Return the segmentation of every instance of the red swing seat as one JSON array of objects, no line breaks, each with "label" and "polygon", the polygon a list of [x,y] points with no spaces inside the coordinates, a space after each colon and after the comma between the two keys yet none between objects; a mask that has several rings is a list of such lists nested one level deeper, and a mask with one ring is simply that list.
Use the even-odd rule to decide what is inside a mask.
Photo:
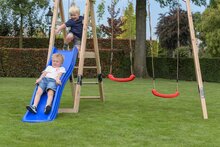
[{"label": "red swing seat", "polygon": [[179,96],[179,92],[177,90],[175,93],[171,94],[165,94],[159,93],[156,89],[152,89],[152,94],[158,97],[165,98],[174,98],[178,96]]},{"label": "red swing seat", "polygon": [[112,74],[108,74],[108,78],[113,81],[120,82],[127,82],[131,81],[135,79],[135,75],[133,74],[129,75],[131,76],[127,78],[115,78]]}]

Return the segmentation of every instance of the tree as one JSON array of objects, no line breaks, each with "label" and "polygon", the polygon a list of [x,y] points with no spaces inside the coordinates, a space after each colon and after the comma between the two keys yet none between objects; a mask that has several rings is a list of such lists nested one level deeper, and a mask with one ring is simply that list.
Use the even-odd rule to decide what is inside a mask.
[{"label": "tree", "polygon": [[113,38],[115,38],[122,34],[124,31],[121,27],[123,26],[125,22],[124,23],[120,17],[118,17],[118,15],[120,11],[120,9],[116,10],[118,11],[114,10],[117,8],[115,8],[118,2],[118,0],[113,0],[110,7],[109,5],[108,7],[108,11],[111,17],[109,17],[107,18],[108,26],[104,25],[105,24],[100,25],[100,29],[108,36],[111,37],[113,33]]},{"label": "tree", "polygon": [[103,17],[105,10],[104,11],[105,7],[105,0],[102,0],[100,4],[98,5],[97,10],[97,14],[98,22],[100,22],[100,21]]},{"label": "tree", "polygon": [[125,32],[121,34],[118,38],[124,38],[129,39],[127,38],[135,39],[136,37],[136,29],[135,31],[136,25],[136,17],[134,11],[133,3],[131,2],[129,2],[127,7],[125,8],[124,15],[122,18],[122,22],[123,21],[126,23],[122,26],[122,30],[125,30]]},{"label": "tree", "polygon": [[[136,0],[136,39],[135,50],[134,63],[134,67],[135,73],[137,77],[144,77],[147,75],[146,70],[146,57],[142,55],[146,55],[146,47],[145,43],[146,39],[146,1],[144,0]],[[154,0],[160,3],[161,7],[172,6],[176,4],[176,1],[170,0]],[[206,5],[206,0],[192,0],[197,6]]]},{"label": "tree", "polygon": [[146,61],[146,0],[136,0],[136,39],[135,46],[134,63],[134,70],[136,77],[140,77],[144,78],[147,76]]},{"label": "tree", "polygon": [[[176,0],[154,0],[158,2],[159,2],[161,7],[171,6],[175,6],[176,5],[178,1]],[[195,5],[202,6],[202,5],[205,6],[206,4],[206,0],[192,0],[192,1]]]},{"label": "tree", "polygon": [[217,0],[210,0],[210,2],[209,6],[213,8],[217,8],[219,1]]},{"label": "tree", "polygon": [[[134,66],[134,70],[137,77],[142,77],[142,78],[147,76],[146,67],[146,43],[145,45],[146,41],[146,0],[136,0],[136,40],[135,47]],[[175,5],[173,4],[177,1],[169,0],[154,0],[157,1],[159,4],[160,2],[161,7],[167,7],[165,6]],[[192,0],[197,6],[206,5],[206,0]]]},{"label": "tree", "polygon": [[[7,4],[8,8],[12,10],[13,17],[18,20],[19,20],[19,48],[22,48],[24,24],[25,19],[29,17],[30,18],[31,18],[35,15],[30,15],[35,13],[33,13],[33,12],[38,10],[42,8],[46,8],[48,6],[49,2],[49,0],[2,0]],[[16,23],[15,21],[14,23]],[[36,13],[35,14],[36,16]]]},{"label": "tree", "polygon": [[[178,46],[178,25],[177,21],[178,9],[171,9],[170,11],[164,14],[160,14],[159,21],[157,24],[156,30],[156,34],[159,38],[159,42],[161,47],[167,49],[168,49],[168,56],[172,58],[173,52]],[[188,46],[191,44],[190,39],[189,25],[188,24],[187,12],[181,9],[179,9],[179,38],[180,46]]]},{"label": "tree", "polygon": [[206,50],[206,54],[210,54],[213,57],[220,57],[220,40],[219,42],[220,34],[220,25],[219,27],[220,19],[220,1],[217,2],[211,5],[210,6],[210,7],[205,10],[201,16],[200,22],[199,22],[197,26],[199,33],[200,38],[206,47],[205,52]]},{"label": "tree", "polygon": [[[103,31],[102,33],[102,29],[100,27],[100,23],[99,25],[100,22],[103,18],[103,16],[105,12],[105,6],[106,0],[101,0],[101,1],[98,5],[96,13],[97,15],[98,20],[97,21],[98,23],[96,27],[97,36],[98,38],[102,38],[106,37],[106,35]],[[92,34],[92,30],[90,28],[90,34]]]},{"label": "tree", "polygon": [[11,25],[10,21],[8,17],[8,14],[10,14],[10,10],[8,8],[7,10],[6,3],[3,1],[1,1],[0,4],[2,6],[0,10],[0,36],[6,36],[11,34],[12,33],[11,29],[12,31],[12,23]]}]

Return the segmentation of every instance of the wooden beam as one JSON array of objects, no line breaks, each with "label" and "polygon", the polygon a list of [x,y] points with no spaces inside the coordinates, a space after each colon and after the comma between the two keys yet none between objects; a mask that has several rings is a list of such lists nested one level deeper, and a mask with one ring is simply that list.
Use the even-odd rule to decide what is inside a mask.
[{"label": "wooden beam", "polygon": [[[96,52],[85,52],[84,54],[84,58],[96,58],[95,53]],[[80,58],[80,53],[81,55],[80,51],[79,54],[78,58]]]},{"label": "wooden beam", "polygon": [[47,64],[48,64],[50,57],[52,49],[54,45],[55,39],[55,27],[57,19],[58,13],[58,9],[60,0],[55,0],[54,5],[53,15],[51,29],[50,37],[49,46],[47,58]]},{"label": "wooden beam", "polygon": [[60,108],[58,111],[58,113],[74,113],[73,108]]},{"label": "wooden beam", "polygon": [[[63,25],[64,22],[65,24],[65,19],[63,6],[63,2],[62,1],[64,0],[60,0],[59,6],[60,10],[61,21]],[[65,40],[67,33],[66,29],[63,29],[63,37],[65,43]]]},{"label": "wooden beam", "polygon": [[[89,16],[90,1],[88,0],[86,0],[85,12],[84,16],[83,27],[82,39],[81,44],[80,55],[79,64],[78,73],[78,77],[82,76],[83,75],[83,71],[84,61],[86,45],[87,37],[88,22]],[[76,84],[74,104],[74,112],[77,113],[79,109],[80,98],[81,86],[79,82],[78,84]]]},{"label": "wooden beam", "polygon": [[[95,56],[97,68],[97,75],[101,74],[100,56],[99,55],[98,42],[96,28],[95,15],[94,11],[93,0],[90,0],[91,6],[90,4],[90,8],[91,22],[92,26],[93,40],[95,53],[96,57]],[[103,81],[100,81],[99,83],[99,87],[100,97],[103,102],[105,98],[104,99],[104,94]]]},{"label": "wooden beam", "polygon": [[[84,69],[97,69],[97,66],[84,66]],[[75,66],[75,69],[78,69],[78,66]]]},{"label": "wooden beam", "polygon": [[86,99],[100,99],[100,96],[82,96],[79,98]]},{"label": "wooden beam", "polygon": [[198,55],[198,51],[199,51],[197,46],[196,44],[197,40],[196,40],[194,28],[193,24],[192,15],[190,7],[190,1],[188,0],[186,0],[187,9],[188,19],[190,31],[192,45],[193,51],[194,61],[196,72],[197,81],[199,89],[199,93],[200,97],[202,110],[203,114],[203,118],[206,119],[208,119],[208,117],[205,98],[204,92],[204,88],[203,85],[201,72],[199,59]]}]

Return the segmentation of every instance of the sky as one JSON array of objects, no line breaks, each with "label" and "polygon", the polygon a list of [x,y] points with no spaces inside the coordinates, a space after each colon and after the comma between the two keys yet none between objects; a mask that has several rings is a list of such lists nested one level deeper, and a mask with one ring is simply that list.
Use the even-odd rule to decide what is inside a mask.
[{"label": "sky", "polygon": [[[156,35],[154,34],[155,32],[155,28],[157,24],[160,12],[161,13],[169,12],[167,11],[170,9],[166,8],[160,8],[160,4],[153,0],[150,0],[151,13],[152,29],[153,39],[156,39]],[[86,0],[67,0],[63,0],[65,15],[66,21],[68,17],[68,7],[71,5],[72,1],[74,1],[79,8],[80,8],[81,14],[82,15],[84,14],[85,4]],[[108,12],[107,9],[107,5],[108,7],[111,3],[111,0],[105,0],[106,4],[105,2],[106,8],[105,13],[103,17],[103,19],[100,23],[104,24],[107,23],[107,17],[110,17]],[[122,11],[126,8],[128,1],[129,0],[119,0],[118,4],[117,4],[116,8],[120,8],[120,14],[122,14],[123,13]],[[193,13],[196,12],[202,12],[206,9],[205,8],[204,6],[200,7],[195,5],[191,3],[191,10]],[[96,0],[96,5],[94,5],[95,13],[97,9],[97,5],[103,0]],[[186,10],[186,6],[184,2],[180,0],[182,8],[182,9]],[[135,8],[136,2],[136,0],[132,0],[134,4],[134,8]],[[210,0],[206,0],[208,5]],[[147,34],[147,38],[149,38],[149,33]],[[149,30],[148,28],[146,29]],[[120,16],[122,15],[118,15]],[[97,21],[97,17],[96,20]],[[99,23],[95,23],[97,24]],[[148,32],[150,31],[146,31]]]}]

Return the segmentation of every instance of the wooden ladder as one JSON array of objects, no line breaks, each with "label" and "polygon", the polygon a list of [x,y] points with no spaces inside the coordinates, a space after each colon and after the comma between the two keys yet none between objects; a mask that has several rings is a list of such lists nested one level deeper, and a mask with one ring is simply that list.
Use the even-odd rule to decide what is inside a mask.
[{"label": "wooden ladder", "polygon": [[[80,100],[81,98],[92,99],[99,99],[104,102],[104,94],[102,77],[101,70],[100,58],[99,54],[98,43],[97,37],[95,20],[93,2],[92,0],[86,0],[86,6],[84,15],[83,32],[82,37],[81,46],[78,57],[79,57],[79,62],[78,67],[75,67],[75,69],[78,69],[77,79],[75,83],[74,81],[76,80],[69,81],[71,82],[72,95],[74,99],[74,101],[73,108],[61,108],[59,109],[59,113],[78,113],[79,109]],[[98,84],[99,90],[99,96],[81,96],[81,88],[83,84]],[[83,82],[83,69],[86,69],[84,68],[93,69],[97,69],[97,82]],[[90,51],[91,52],[86,51],[87,31],[89,23],[89,13],[90,15],[93,36],[93,38],[94,48],[92,52]],[[91,59],[95,59],[96,65],[94,66],[86,66],[85,67],[84,62],[86,58]],[[73,76],[72,74],[72,79],[74,79]]]}]

